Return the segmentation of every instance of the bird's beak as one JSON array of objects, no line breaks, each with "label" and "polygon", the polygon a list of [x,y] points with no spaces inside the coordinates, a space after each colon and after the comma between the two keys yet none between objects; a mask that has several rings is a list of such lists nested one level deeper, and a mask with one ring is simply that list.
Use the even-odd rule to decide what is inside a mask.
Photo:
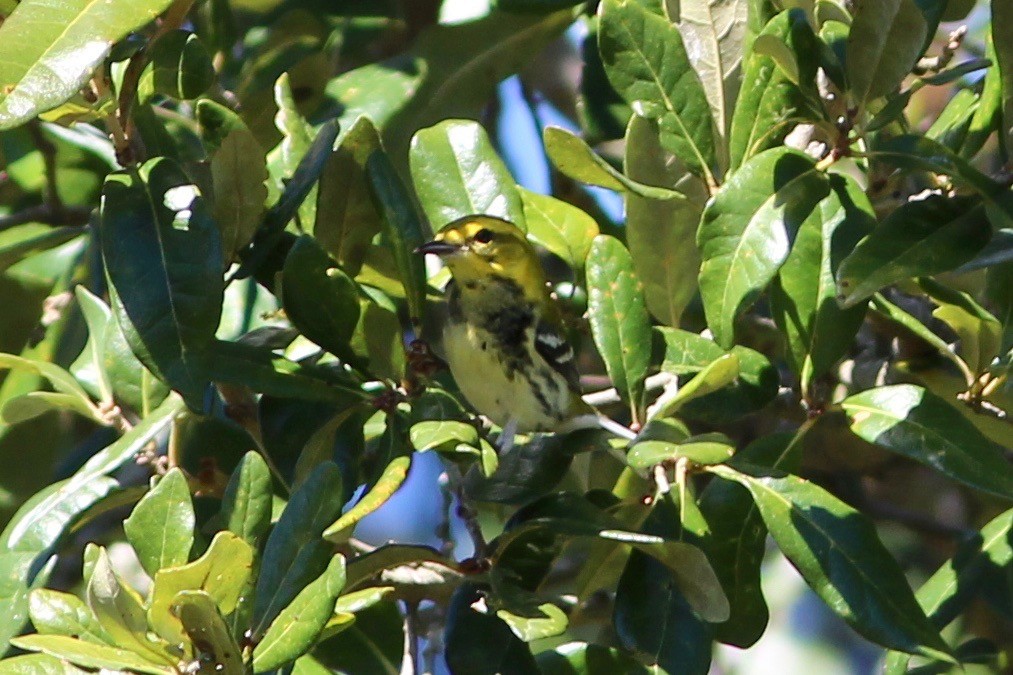
[{"label": "bird's beak", "polygon": [[446,256],[460,251],[461,246],[440,240],[433,240],[422,245],[415,249],[415,253],[420,254],[431,254],[439,256]]}]

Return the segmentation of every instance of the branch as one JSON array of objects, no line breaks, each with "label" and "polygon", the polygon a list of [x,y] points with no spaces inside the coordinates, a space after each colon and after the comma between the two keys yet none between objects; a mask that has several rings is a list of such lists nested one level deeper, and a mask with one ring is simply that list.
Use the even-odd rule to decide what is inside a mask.
[{"label": "branch", "polygon": [[56,227],[61,226],[71,226],[82,227],[88,224],[92,209],[88,207],[67,207],[59,206],[49,203],[44,203],[8,215],[0,216],[0,232],[23,224],[35,222]]}]

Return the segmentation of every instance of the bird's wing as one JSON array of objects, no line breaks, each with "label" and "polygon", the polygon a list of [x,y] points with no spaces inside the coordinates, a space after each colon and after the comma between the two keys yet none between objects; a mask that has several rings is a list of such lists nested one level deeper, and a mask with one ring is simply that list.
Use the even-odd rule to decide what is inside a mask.
[{"label": "bird's wing", "polygon": [[574,363],[574,350],[558,328],[550,322],[543,319],[537,322],[534,341],[536,351],[552,368],[564,377],[573,392],[580,394],[579,374]]}]

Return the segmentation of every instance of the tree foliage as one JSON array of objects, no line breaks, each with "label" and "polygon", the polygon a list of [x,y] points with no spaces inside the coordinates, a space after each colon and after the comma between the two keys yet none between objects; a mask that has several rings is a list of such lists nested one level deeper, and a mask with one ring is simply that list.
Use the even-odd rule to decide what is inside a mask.
[{"label": "tree foliage", "polygon": [[[1010,368],[1013,363],[1013,18],[1008,1],[500,0],[466,20],[449,15],[474,3],[281,0],[0,0],[0,370],[0,485],[7,523],[0,538],[0,672],[377,673],[429,667],[423,652],[441,652],[452,673],[708,673],[717,642],[748,649],[766,632],[770,612],[761,585],[768,538],[832,612],[884,653],[886,673],[1010,662],[1013,549]],[[415,249],[448,221],[480,212],[517,224],[541,251],[594,405],[636,433],[631,442],[599,430],[520,436],[506,453],[463,398],[438,355],[444,271],[427,268]],[[444,505],[439,546],[361,541],[356,527],[393,503],[424,454],[439,456],[444,480],[411,494]],[[524,141],[506,118],[506,79],[520,74],[520,106],[539,133]],[[527,166],[551,166],[551,186],[520,178]],[[939,27],[973,12],[981,29]],[[138,560],[131,570],[113,553],[125,541]],[[949,97],[939,112],[924,113],[929,94]],[[579,81],[552,58],[584,63]]]}]

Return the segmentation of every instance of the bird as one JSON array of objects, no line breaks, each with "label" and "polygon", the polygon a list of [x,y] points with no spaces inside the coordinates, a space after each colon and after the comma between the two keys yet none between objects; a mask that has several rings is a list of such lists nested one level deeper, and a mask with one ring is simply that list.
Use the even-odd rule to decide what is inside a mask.
[{"label": "bird", "polygon": [[[537,252],[521,230],[511,222],[489,215],[468,215],[443,226],[433,240],[418,247],[416,253],[437,255],[449,269],[452,278],[445,290],[448,313],[442,334],[445,358],[458,387],[471,406],[502,429],[501,443],[512,444],[513,433],[562,432],[597,425],[602,416],[582,399],[574,351],[562,330],[561,315],[549,291]],[[623,435],[628,436],[629,430],[614,422]]]}]

